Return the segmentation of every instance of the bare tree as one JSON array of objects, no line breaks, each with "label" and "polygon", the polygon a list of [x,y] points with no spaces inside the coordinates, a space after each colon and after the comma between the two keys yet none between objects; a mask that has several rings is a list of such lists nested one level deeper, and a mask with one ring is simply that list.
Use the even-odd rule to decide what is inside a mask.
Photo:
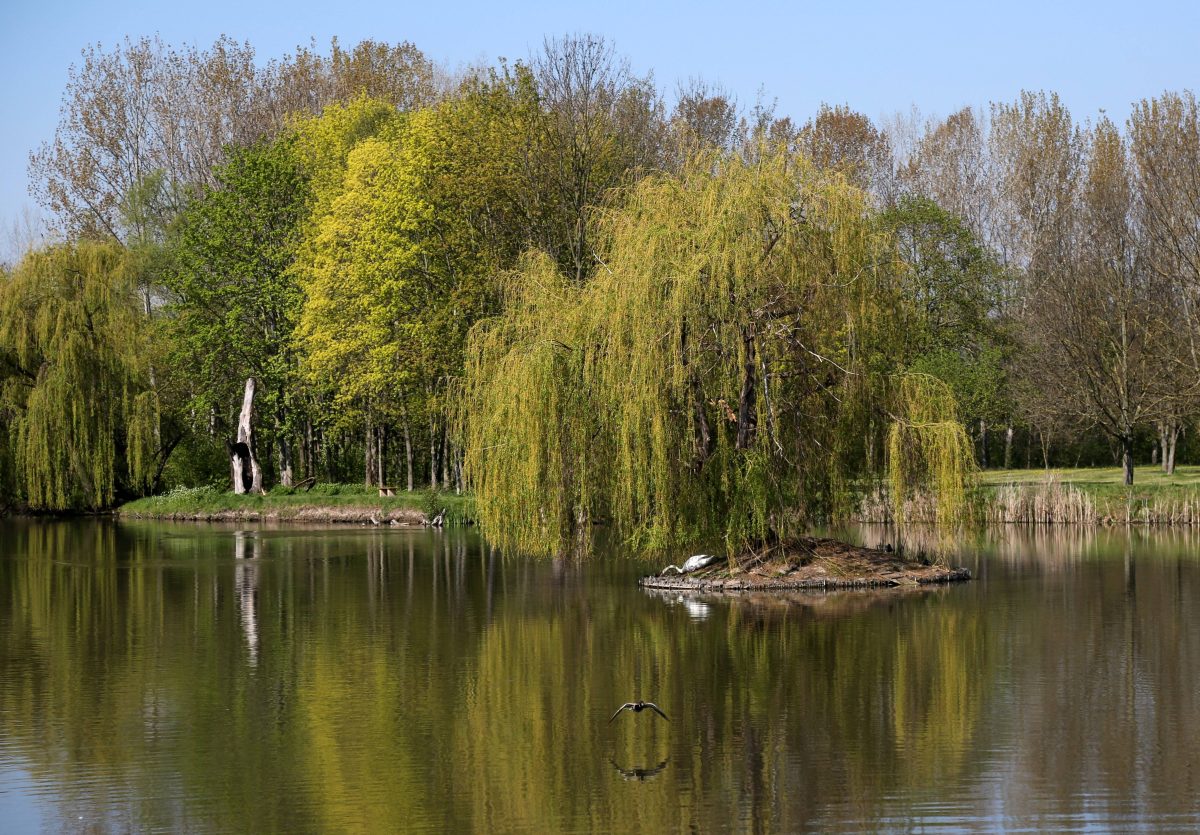
[{"label": "bare tree", "polygon": [[692,77],[687,83],[678,85],[675,107],[670,121],[675,147],[675,168],[692,154],[707,148],[728,150],[733,147],[738,126],[738,111],[736,99],[723,89]]},{"label": "bare tree", "polygon": [[[1162,337],[1165,325],[1159,300],[1160,286],[1142,266],[1134,212],[1133,189],[1124,140],[1111,122],[1103,118],[1085,137],[1071,125],[1067,112],[1057,102],[1025,98],[1014,122],[1027,129],[1023,139],[1034,147],[1007,149],[1018,167],[1006,171],[1016,203],[1015,214],[1031,225],[1033,234],[1026,243],[1029,263],[1025,288],[1026,302],[1021,321],[1025,338],[1027,380],[1040,384],[1041,411],[1055,412],[1074,423],[1096,426],[1119,445],[1125,484],[1133,484],[1135,430],[1159,415],[1168,387]],[[1033,160],[1040,160],[1043,166],[1035,172]]]},{"label": "bare tree", "polygon": [[872,194],[881,205],[889,205],[896,197],[892,153],[887,135],[876,128],[869,118],[845,105],[832,107],[823,103],[818,113],[800,129],[797,137],[800,147],[818,167],[834,169],[842,173],[852,182]]},{"label": "bare tree", "polygon": [[1140,228],[1144,237],[1144,266],[1163,284],[1159,302],[1166,324],[1161,338],[1170,342],[1167,373],[1173,377],[1170,396],[1157,423],[1164,472],[1173,473],[1176,443],[1189,415],[1195,412],[1200,394],[1200,200],[1200,116],[1193,92],[1166,92],[1159,97],[1143,101],[1134,108],[1128,123]]},{"label": "bare tree", "polygon": [[0,269],[13,269],[26,254],[46,243],[48,236],[44,219],[31,207],[26,203],[3,231],[4,236],[3,247],[0,251]]},{"label": "bare tree", "polygon": [[993,222],[994,208],[996,200],[994,175],[988,150],[985,121],[979,113],[970,108],[963,108],[943,120],[930,122],[901,170],[901,177],[907,187],[930,199],[962,219],[975,236],[1003,258],[1005,248],[1003,240],[998,240]]},{"label": "bare tree", "polygon": [[993,221],[994,227],[992,239],[997,242],[1006,263],[1036,276],[1059,268],[1070,260],[1068,250],[1073,239],[1074,203],[1079,183],[1084,139],[1057,95],[1024,91],[1014,104],[993,104],[988,144],[997,190]]},{"label": "bare tree", "polygon": [[172,47],[157,37],[127,40],[111,51],[94,44],[82,51],[82,63],[71,68],[55,138],[30,155],[31,192],[55,218],[60,231],[73,235],[99,235],[127,242],[146,239],[152,226],[172,217],[191,196],[214,185],[214,170],[225,158],[226,147],[248,145],[281,129],[292,112],[319,112],[327,103],[361,94],[377,96],[406,109],[428,104],[440,95],[436,69],[415,47],[366,41],[346,52],[334,40],[328,57],[306,48],[259,69],[252,46],[222,36],[208,50],[192,46]]},{"label": "bare tree", "polygon": [[70,234],[110,236],[119,240],[145,233],[143,229],[129,227],[121,205],[150,179],[161,175],[161,200],[177,208],[185,198],[189,186],[209,184],[210,172],[224,145],[235,140],[251,98],[254,81],[253,49],[226,39],[219,40],[211,52],[172,49],[157,38],[141,38],[107,53],[98,44],[82,51],[83,64],[72,67],[55,138],[30,156],[31,191]]},{"label": "bare tree", "polygon": [[651,79],[632,76],[627,63],[616,58],[613,48],[604,38],[591,34],[545,40],[543,51],[531,63],[543,106],[544,169],[558,205],[557,212],[565,227],[558,240],[544,242],[551,251],[557,251],[565,240],[565,263],[570,264],[577,281],[583,280],[592,262],[587,214],[607,190],[627,182],[637,171],[656,166],[661,162],[665,127],[661,102]]}]

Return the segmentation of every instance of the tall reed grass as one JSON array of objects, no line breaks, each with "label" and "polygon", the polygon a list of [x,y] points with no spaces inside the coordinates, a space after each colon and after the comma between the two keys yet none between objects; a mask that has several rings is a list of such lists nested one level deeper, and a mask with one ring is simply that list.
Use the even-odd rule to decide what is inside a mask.
[{"label": "tall reed grass", "polygon": [[[1043,481],[977,486],[969,496],[970,517],[974,522],[987,524],[1008,523],[1060,525],[1090,525],[1121,524],[1163,526],[1200,525],[1200,490],[1190,487],[1155,486],[1134,490],[1118,485],[1094,485],[1087,487],[1065,482],[1052,472]],[[877,484],[861,498],[856,519],[861,522],[892,524],[894,520],[886,485]],[[937,523],[937,503],[930,494],[918,493],[904,503],[905,522],[924,524]]]}]

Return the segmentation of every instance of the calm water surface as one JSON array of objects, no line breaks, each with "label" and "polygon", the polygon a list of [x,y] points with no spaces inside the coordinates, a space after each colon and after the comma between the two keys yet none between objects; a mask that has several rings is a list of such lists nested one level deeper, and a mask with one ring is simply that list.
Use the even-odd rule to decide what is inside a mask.
[{"label": "calm water surface", "polygon": [[[0,521],[0,831],[435,832],[669,832],[1198,830],[1200,819],[1200,539],[1195,534],[1008,530],[958,547],[976,582],[934,591],[779,598],[690,599],[644,593],[632,581],[648,567],[619,553],[583,564],[506,558],[492,552],[471,532],[279,529],[97,522],[24,523]],[[657,701],[671,718],[625,712],[609,725],[614,708],[639,697]]]}]

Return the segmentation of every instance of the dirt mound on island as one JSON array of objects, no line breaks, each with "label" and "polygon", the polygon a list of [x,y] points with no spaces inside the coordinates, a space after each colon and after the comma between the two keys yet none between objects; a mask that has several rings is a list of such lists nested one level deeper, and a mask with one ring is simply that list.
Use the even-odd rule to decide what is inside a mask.
[{"label": "dirt mound on island", "polygon": [[873,588],[920,585],[970,580],[970,572],[964,568],[954,568],[920,559],[911,559],[895,552],[852,545],[838,540],[812,537],[804,537],[773,548],[762,554],[749,554],[732,562],[724,560],[686,575],[653,575],[642,578],[638,584],[647,588],[689,590],[710,592],[845,588]]}]

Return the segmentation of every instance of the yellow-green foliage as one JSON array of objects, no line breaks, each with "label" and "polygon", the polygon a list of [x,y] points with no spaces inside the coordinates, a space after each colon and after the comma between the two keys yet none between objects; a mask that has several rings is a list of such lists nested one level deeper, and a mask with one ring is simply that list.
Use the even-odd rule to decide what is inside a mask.
[{"label": "yellow-green foliage", "polygon": [[[700,543],[734,552],[774,536],[786,536],[832,505],[834,492],[864,460],[855,451],[872,415],[885,415],[893,382],[884,370],[900,302],[891,285],[887,243],[874,229],[863,194],[840,178],[816,171],[805,159],[766,149],[757,159],[709,156],[699,159],[680,176],[647,177],[599,218],[597,268],[584,287],[571,286],[544,257],[529,257],[521,270],[504,316],[476,327],[469,350],[464,401],[467,468],[485,530],[505,545],[539,553],[561,551],[586,532],[588,519],[609,517],[623,534],[651,550]],[[925,443],[929,434],[910,433],[901,440]],[[711,446],[701,444],[705,423],[711,431]],[[737,414],[744,399],[748,416]]]},{"label": "yellow-green foliage", "polygon": [[567,282],[548,255],[531,253],[511,279],[509,309],[520,314],[482,321],[472,332],[465,373],[468,386],[463,403],[468,466],[473,484],[487,493],[480,519],[486,530],[502,532],[507,546],[534,552],[545,551],[547,541],[562,546],[561,539],[577,527],[593,505],[591,490],[604,488],[594,477],[601,465],[602,420],[585,386],[585,354],[574,341],[581,331],[584,306],[580,289]]},{"label": "yellow-green foliage", "polygon": [[[128,422],[131,403],[144,387],[142,315],[123,249],[116,245],[86,242],[54,247],[28,255],[0,290],[0,349],[12,358],[11,367],[0,371],[4,377],[0,407],[12,416],[10,431],[18,486],[31,507],[48,509],[97,508],[112,504],[119,472],[119,444],[144,451],[157,433],[157,413],[141,407],[136,421]],[[143,480],[151,457],[137,452],[128,462],[134,482]]]},{"label": "yellow-green foliage", "polygon": [[329,212],[317,222],[313,261],[304,276],[306,299],[296,341],[306,349],[307,372],[316,379],[340,378],[339,395],[351,403],[382,391],[386,386],[404,387],[408,363],[403,362],[405,347],[412,337],[412,315],[425,297],[418,282],[421,253],[420,227],[429,221],[429,205],[423,201],[402,155],[406,148],[376,137],[359,143],[349,155],[343,191],[333,202]]},{"label": "yellow-green foliage", "polygon": [[908,374],[899,379],[896,413],[888,433],[888,470],[893,518],[903,524],[905,502],[914,493],[929,492],[936,496],[937,521],[947,523],[962,521],[967,511],[966,484],[974,469],[973,448],[962,424],[958,421],[953,393],[947,384],[931,376],[920,374]]},{"label": "yellow-green foliage", "polygon": [[290,127],[295,139],[295,151],[309,178],[315,218],[323,217],[334,200],[341,194],[348,156],[358,143],[370,138],[386,134],[400,122],[402,117],[395,107],[383,101],[362,95],[348,102],[331,104],[323,110],[320,116],[309,116],[297,118]]},{"label": "yellow-green foliage", "polygon": [[[299,125],[297,145],[305,166],[313,166],[314,197],[308,227],[293,271],[306,297],[295,341],[309,382],[331,386],[338,414],[353,415],[362,408],[392,409],[417,393],[426,399],[460,368],[465,331],[481,306],[480,277],[483,259],[466,218],[472,197],[464,191],[459,174],[462,138],[454,131],[459,115],[450,105],[384,116],[375,102],[361,100]],[[325,147],[331,144],[342,150],[334,154]]]}]

